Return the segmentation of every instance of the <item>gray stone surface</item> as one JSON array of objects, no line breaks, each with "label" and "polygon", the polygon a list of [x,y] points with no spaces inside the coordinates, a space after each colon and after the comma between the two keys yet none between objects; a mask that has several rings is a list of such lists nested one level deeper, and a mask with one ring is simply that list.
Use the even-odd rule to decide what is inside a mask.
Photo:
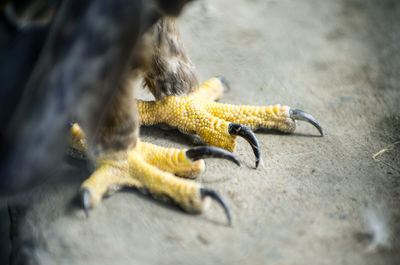
[{"label": "gray stone surface", "polygon": [[[303,109],[313,114],[324,127],[326,134],[323,138],[317,136],[317,131],[308,124],[300,123],[295,134],[289,135],[263,131],[257,134],[262,149],[263,167],[256,170],[252,168],[254,160],[250,147],[240,139],[235,154],[244,164],[240,169],[228,162],[208,159],[206,172],[197,180],[223,194],[231,204],[233,227],[227,227],[224,215],[219,207],[213,204],[207,212],[201,215],[189,215],[172,206],[158,202],[134,191],[122,191],[107,199],[86,218],[75,202],[75,196],[80,184],[90,174],[84,162],[68,159],[47,183],[24,197],[27,207],[13,207],[13,260],[15,264],[361,264],[400,264],[399,230],[400,226],[400,146],[396,145],[373,160],[372,155],[387,145],[400,140],[400,4],[396,1],[351,0],[335,1],[323,0],[283,1],[261,0],[221,0],[195,3],[188,7],[180,21],[183,38],[192,59],[198,68],[202,81],[217,74],[224,74],[232,84],[232,90],[223,97],[222,102],[259,105],[280,103]],[[363,218],[367,205],[383,207],[390,226],[390,248],[368,250],[371,239]],[[142,128],[141,135],[143,140],[166,146],[185,147],[193,145],[193,139],[173,131],[166,131],[156,128]]]}]

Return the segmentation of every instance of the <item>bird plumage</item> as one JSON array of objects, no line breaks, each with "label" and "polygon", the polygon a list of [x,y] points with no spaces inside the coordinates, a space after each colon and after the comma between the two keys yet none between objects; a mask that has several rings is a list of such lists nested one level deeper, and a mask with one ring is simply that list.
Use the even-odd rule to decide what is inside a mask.
[{"label": "bird plumage", "polygon": [[[1,97],[1,135],[0,190],[1,195],[8,195],[31,187],[39,182],[40,176],[47,176],[49,171],[62,159],[70,122],[78,121],[90,137],[89,143],[97,153],[109,149],[125,149],[135,144],[137,133],[137,114],[134,104],[126,101],[132,95],[131,88],[126,86],[126,80],[130,78],[139,78],[138,74],[150,59],[142,58],[148,48],[142,43],[143,35],[166,13],[178,14],[186,1],[177,1],[172,9],[166,9],[156,1],[124,1],[89,0],[85,1],[12,1],[2,5],[1,13],[2,18],[0,27],[1,31],[0,78],[2,82]],[[152,91],[156,94],[163,94],[157,92],[157,86],[153,86]],[[177,86],[171,85],[171,94]],[[152,79],[148,77],[146,83],[150,83]],[[168,93],[164,86],[163,93]]]}]

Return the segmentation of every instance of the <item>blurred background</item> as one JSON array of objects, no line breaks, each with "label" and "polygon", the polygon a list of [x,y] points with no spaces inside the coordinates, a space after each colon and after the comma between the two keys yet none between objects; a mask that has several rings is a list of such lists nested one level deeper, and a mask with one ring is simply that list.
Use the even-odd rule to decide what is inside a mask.
[{"label": "blurred background", "polygon": [[[235,154],[245,164],[239,169],[228,162],[217,160],[206,161],[207,171],[197,180],[221,193],[229,201],[232,211],[233,227],[226,227],[224,214],[216,204],[202,215],[189,215],[170,205],[161,203],[133,191],[120,192],[107,199],[86,218],[75,202],[79,184],[90,174],[85,162],[67,158],[53,179],[26,196],[24,206],[13,204],[11,232],[6,202],[1,205],[0,218],[0,264],[7,264],[11,247],[13,264],[294,264],[399,264],[400,260],[400,115],[400,2],[395,0],[227,0],[209,1],[201,0],[187,5],[180,19],[181,34],[189,55],[196,66],[202,81],[216,75],[223,75],[230,81],[232,89],[220,100],[227,103],[261,105],[280,103],[304,110],[314,115],[324,128],[326,135],[321,138],[312,126],[301,122],[292,136],[263,130],[257,134],[262,150],[263,168],[252,169],[253,155],[248,144],[240,139]],[[141,129],[142,140],[165,146],[184,147],[193,146],[193,139],[176,132],[151,127]],[[147,92],[141,89],[137,96],[147,98]]]}]

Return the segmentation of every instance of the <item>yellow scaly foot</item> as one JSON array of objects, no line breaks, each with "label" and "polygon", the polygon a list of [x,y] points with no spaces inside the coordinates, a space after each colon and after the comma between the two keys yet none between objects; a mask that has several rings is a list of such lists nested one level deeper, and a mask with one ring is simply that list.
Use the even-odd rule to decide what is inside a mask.
[{"label": "yellow scaly foot", "polygon": [[[95,171],[81,186],[81,192],[83,207],[87,215],[89,209],[95,207],[105,195],[109,195],[116,191],[122,187],[134,187],[144,192],[152,194],[154,197],[173,201],[186,211],[198,213],[204,211],[207,207],[209,198],[216,200],[223,208],[230,224],[230,216],[228,204],[223,198],[214,191],[203,187],[198,183],[178,177],[193,178],[204,171],[205,165],[202,158],[210,157],[217,158],[224,158],[240,165],[236,158],[229,152],[219,148],[203,146],[190,149],[184,149],[164,148],[138,140],[136,146],[127,152],[113,152],[97,158]],[[71,128],[70,133],[70,147],[77,152],[86,153],[87,149],[85,141],[85,136],[78,124],[74,124]]]},{"label": "yellow scaly foot", "polygon": [[296,126],[295,120],[304,120],[314,125],[323,136],[323,131],[318,122],[309,114],[300,110],[292,109],[287,106],[276,105],[272,106],[256,106],[224,104],[214,101],[221,97],[224,91],[224,87],[227,83],[224,78],[218,77],[206,81],[197,91],[185,96],[168,96],[158,101],[146,101],[138,100],[138,107],[141,125],[152,125],[160,123],[165,123],[172,127],[178,128],[183,133],[199,135],[203,141],[211,145],[220,147],[232,152],[236,145],[236,136],[243,136],[251,145],[256,157],[256,168],[260,158],[258,143],[256,138],[250,129],[264,128],[273,129],[289,133],[294,131]]}]

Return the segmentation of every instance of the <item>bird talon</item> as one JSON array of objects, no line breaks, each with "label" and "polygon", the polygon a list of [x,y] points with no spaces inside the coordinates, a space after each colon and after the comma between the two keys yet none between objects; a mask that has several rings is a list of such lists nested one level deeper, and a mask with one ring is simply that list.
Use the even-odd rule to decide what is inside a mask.
[{"label": "bird talon", "polygon": [[193,161],[196,161],[200,159],[207,158],[221,158],[226,159],[236,164],[236,165],[240,166],[240,163],[232,153],[223,149],[211,146],[199,146],[201,147],[197,147],[189,149],[185,152],[186,156]]},{"label": "bird talon", "polygon": [[230,84],[227,79],[223,76],[219,75],[220,76],[216,76],[216,77],[222,84],[224,88],[225,92],[229,92],[231,89]]},{"label": "bird talon", "polygon": [[229,204],[227,202],[223,197],[213,190],[212,189],[204,188],[200,188],[200,194],[202,199],[206,198],[204,197],[209,197],[214,200],[218,202],[224,210],[225,213],[228,221],[228,225],[231,226],[231,217],[229,208]]},{"label": "bird talon", "polygon": [[252,130],[245,126],[237,123],[230,123],[228,127],[228,131],[230,135],[239,136],[240,136],[246,140],[251,146],[254,154],[256,158],[255,167],[257,168],[260,162],[260,156],[261,158],[259,144],[257,139],[255,135],[252,131]]},{"label": "bird talon", "polygon": [[300,120],[305,121],[311,124],[318,130],[322,137],[324,134],[322,127],[316,119],[310,114],[301,110],[297,109],[291,109],[289,110],[290,118],[292,118],[294,120]]},{"label": "bird talon", "polygon": [[84,211],[86,218],[88,218],[89,214],[89,210],[91,203],[90,204],[91,199],[91,195],[89,190],[85,188],[82,188],[80,192],[81,201],[82,203],[82,207]]}]

